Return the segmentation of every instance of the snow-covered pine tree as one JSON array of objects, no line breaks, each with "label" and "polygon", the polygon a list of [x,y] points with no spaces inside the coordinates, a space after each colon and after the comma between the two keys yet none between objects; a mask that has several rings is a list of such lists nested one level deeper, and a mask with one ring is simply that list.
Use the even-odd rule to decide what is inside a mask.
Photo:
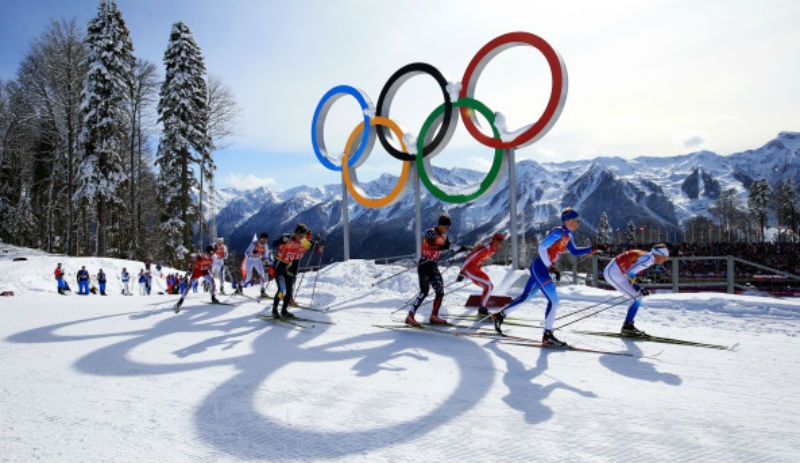
[{"label": "snow-covered pine tree", "polygon": [[794,237],[798,237],[798,227],[800,224],[800,210],[798,204],[798,193],[793,180],[790,176],[786,181],[779,185],[776,190],[775,200],[776,202],[776,214],[779,222],[786,228],[792,231]]},{"label": "snow-covered pine tree", "polygon": [[595,238],[595,244],[605,244],[607,245],[612,243],[612,228],[608,220],[607,212],[603,211],[600,215],[596,231]]},{"label": "snow-covered pine tree", "polygon": [[[118,238],[125,235],[120,228],[125,204],[120,195],[122,186],[127,179],[123,163],[129,129],[129,118],[126,110],[132,82],[132,71],[134,64],[133,47],[128,30],[114,0],[102,0],[98,8],[97,16],[90,20],[85,41],[88,49],[86,64],[88,68],[81,97],[81,105],[83,124],[81,135],[82,148],[77,173],[77,186],[74,199],[89,204],[96,204],[96,235],[95,254],[108,255],[110,233],[116,233]],[[113,245],[116,250],[114,254],[119,255],[120,242]]]},{"label": "snow-covered pine tree", "polygon": [[210,141],[207,130],[208,121],[207,94],[207,85],[204,77],[206,70],[201,52],[188,26],[181,21],[173,25],[164,58],[165,70],[165,79],[161,87],[158,107],[159,121],[164,126],[155,163],[159,166],[159,185],[161,189],[161,198],[164,203],[161,232],[166,234],[165,255],[177,258],[176,249],[192,249],[192,225],[198,211],[191,199],[191,193],[198,183],[194,169],[199,167],[201,176],[204,169],[200,163],[207,166],[210,149]]},{"label": "snow-covered pine tree", "polygon": [[762,177],[757,179],[751,184],[749,192],[747,205],[750,215],[755,219],[758,224],[758,233],[757,240],[764,242],[764,234],[767,223],[769,203],[772,195],[772,190],[766,178]]},{"label": "snow-covered pine tree", "polygon": [[625,234],[625,240],[627,244],[631,245],[636,242],[636,228],[633,222],[632,221],[627,224]]}]

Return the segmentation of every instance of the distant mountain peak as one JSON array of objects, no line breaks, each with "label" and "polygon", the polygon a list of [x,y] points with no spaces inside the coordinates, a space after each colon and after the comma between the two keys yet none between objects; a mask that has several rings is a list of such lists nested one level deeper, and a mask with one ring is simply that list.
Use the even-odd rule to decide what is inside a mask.
[{"label": "distant mountain peak", "polygon": [[[521,160],[516,165],[518,211],[529,236],[545,231],[557,223],[557,214],[565,206],[576,207],[584,218],[587,226],[580,229],[585,232],[595,226],[601,213],[605,211],[613,228],[623,228],[629,223],[652,223],[677,227],[696,215],[710,216],[709,209],[722,192],[733,187],[737,192],[741,208],[745,207],[747,190],[754,179],[764,176],[772,186],[791,177],[800,185],[800,132],[780,132],[777,137],[759,148],[725,156],[708,151],[701,151],[669,157],[639,157],[628,160],[615,156],[604,156],[589,160],[539,163],[533,160]],[[246,246],[255,231],[267,231],[272,236],[292,229],[297,221],[328,238],[330,256],[341,256],[341,184],[314,187],[302,186],[277,194],[264,187],[254,190],[222,190],[217,192],[218,230],[236,248]],[[395,205],[380,209],[367,209],[351,200],[349,206],[351,258],[366,258],[413,253],[415,238],[409,234],[414,222],[413,195],[409,195]],[[430,226],[443,209],[453,217],[452,236],[465,243],[477,243],[496,230],[508,233],[508,179],[505,173],[497,188],[477,201],[465,204],[444,204],[422,189],[423,228]],[[482,181],[486,174],[462,167],[450,169],[433,167],[433,175],[442,185],[451,189],[463,189]],[[397,176],[384,174],[372,181],[361,183],[370,196],[383,194],[396,183]]]}]

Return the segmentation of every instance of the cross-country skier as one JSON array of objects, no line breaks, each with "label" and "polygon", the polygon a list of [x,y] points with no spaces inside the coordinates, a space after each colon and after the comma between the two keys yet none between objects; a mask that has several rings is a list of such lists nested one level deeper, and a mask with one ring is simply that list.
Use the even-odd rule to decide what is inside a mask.
[{"label": "cross-country skier", "polygon": [[224,273],[224,263],[228,256],[228,249],[224,242],[224,237],[218,237],[214,246],[214,264],[212,268],[212,274],[219,272],[220,284],[220,294],[225,294],[224,289],[225,276]]},{"label": "cross-country skier", "polygon": [[220,303],[215,296],[215,287],[213,278],[211,273],[211,269],[213,264],[213,256],[214,248],[211,246],[206,246],[205,253],[195,256],[190,262],[192,274],[190,283],[186,285],[174,309],[175,313],[178,313],[183,302],[191,286],[200,279],[203,279],[210,284],[211,298],[211,303]]},{"label": "cross-country skier", "polygon": [[90,276],[85,266],[82,266],[80,270],[76,273],[76,277],[79,289],[78,294],[81,295],[89,295],[89,290]]},{"label": "cross-country skier", "polygon": [[[244,282],[247,283],[251,281],[254,271],[260,275],[260,298],[267,298],[265,290],[267,279],[263,264],[265,259],[269,257],[268,237],[268,233],[261,233],[258,239],[253,240],[245,252],[245,259],[244,266],[245,278]],[[237,289],[236,293],[241,294],[242,290],[241,286]]]},{"label": "cross-country skier", "polygon": [[605,280],[621,293],[630,297],[633,301],[627,311],[625,320],[621,329],[621,334],[629,336],[643,336],[647,334],[636,328],[634,324],[634,319],[637,313],[643,297],[649,295],[649,289],[637,285],[636,276],[653,265],[662,265],[669,258],[669,250],[665,244],[657,244],[648,252],[636,249],[630,250],[617,255],[604,269]]},{"label": "cross-country skier", "polygon": [[487,307],[489,299],[494,288],[492,283],[489,277],[481,268],[485,261],[492,257],[503,245],[505,236],[501,233],[495,233],[490,242],[481,244],[475,247],[467,256],[461,268],[457,281],[462,281],[465,277],[470,279],[475,284],[483,289],[478,314],[482,316],[487,316],[489,312]]},{"label": "cross-country skier", "polygon": [[[299,261],[306,251],[313,248],[318,240],[312,240],[312,234],[304,224],[299,223],[292,234],[284,234],[272,244],[277,247],[277,253],[275,257],[275,278],[277,285],[276,293],[273,299],[272,316],[276,318],[293,316],[288,310],[294,294],[294,285],[299,266]],[[282,305],[279,313],[278,305]]]},{"label": "cross-country skier", "polygon": [[436,227],[430,228],[425,231],[423,236],[421,254],[417,267],[420,291],[413,301],[405,321],[409,326],[421,326],[415,319],[416,312],[428,294],[432,285],[435,295],[429,320],[433,324],[448,324],[446,320],[439,317],[439,311],[444,297],[444,287],[442,277],[438,267],[438,262],[441,252],[445,250],[460,252],[466,251],[468,248],[452,243],[446,235],[451,225],[451,218],[443,213],[439,218]]},{"label": "cross-country skier", "polygon": [[529,268],[530,276],[522,293],[505,307],[491,316],[497,333],[502,333],[501,324],[511,310],[534,294],[536,289],[540,289],[548,301],[545,317],[545,324],[542,342],[545,346],[554,347],[567,347],[566,343],[559,340],[553,335],[553,326],[559,302],[555,284],[550,277],[550,269],[565,250],[576,256],[588,255],[597,251],[592,247],[576,248],[573,242],[573,233],[579,226],[581,219],[577,211],[566,207],[562,212],[561,217],[562,225],[551,230],[541,242],[538,248],[538,254],[531,263]]}]

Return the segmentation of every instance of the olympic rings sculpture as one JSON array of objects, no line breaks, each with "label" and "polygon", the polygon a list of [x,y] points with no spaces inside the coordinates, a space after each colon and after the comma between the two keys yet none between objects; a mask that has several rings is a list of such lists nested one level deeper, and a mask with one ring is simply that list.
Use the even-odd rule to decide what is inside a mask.
[{"label": "olympic rings sculpture", "polygon": [[[566,68],[560,56],[547,42],[534,34],[523,32],[512,32],[495,38],[480,49],[467,66],[461,84],[450,84],[438,69],[428,63],[414,63],[404,66],[392,75],[382,89],[376,108],[364,92],[352,86],[340,85],[329,90],[318,103],[313,117],[311,134],[313,149],[319,161],[329,169],[342,172],[344,182],[349,192],[359,204],[372,208],[388,206],[400,199],[408,189],[411,172],[411,163],[415,163],[420,180],[435,197],[450,203],[464,203],[481,197],[499,183],[506,162],[505,149],[528,146],[546,134],[558,119],[565,103],[567,92],[567,77]],[[492,112],[486,105],[474,98],[476,83],[487,64],[497,55],[508,48],[527,45],[534,47],[544,55],[551,72],[552,82],[549,100],[544,110],[536,122],[517,132],[501,134],[495,124],[497,114]],[[476,191],[465,194],[447,194],[430,174],[430,159],[441,151],[453,135],[459,114],[467,130],[476,141],[495,150],[492,166]],[[424,73],[432,77],[440,87],[444,102],[434,109],[424,122],[420,134],[412,144],[413,137],[404,133],[398,124],[389,117],[391,103],[398,89],[410,78]],[[402,162],[402,169],[396,186],[382,198],[371,198],[366,195],[358,182],[356,170],[368,157],[374,145],[376,135],[385,151]],[[361,107],[363,119],[351,132],[343,152],[333,157],[329,155],[324,142],[324,125],[329,110],[336,101],[348,95],[354,98]],[[487,120],[492,130],[492,136],[485,135],[478,127],[477,118],[478,113]],[[389,138],[390,131],[400,141],[400,147],[393,146]]]}]

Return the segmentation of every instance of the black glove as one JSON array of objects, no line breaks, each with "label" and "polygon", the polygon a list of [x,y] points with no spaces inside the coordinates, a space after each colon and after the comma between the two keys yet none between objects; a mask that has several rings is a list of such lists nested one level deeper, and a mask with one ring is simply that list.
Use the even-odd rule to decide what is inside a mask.
[{"label": "black glove", "polygon": [[639,294],[644,297],[650,295],[650,293],[648,289],[644,287],[643,287],[639,290]]},{"label": "black glove", "polygon": [[466,252],[470,250],[470,248],[466,246],[460,246],[457,251],[458,252]]},{"label": "black glove", "polygon": [[457,277],[456,282],[460,282],[464,280],[465,276],[463,273],[459,273],[459,275]]},{"label": "black glove", "polygon": [[555,274],[555,277],[557,282],[561,280],[561,274],[559,270],[558,270],[553,266],[552,265],[549,269],[549,272]]}]

